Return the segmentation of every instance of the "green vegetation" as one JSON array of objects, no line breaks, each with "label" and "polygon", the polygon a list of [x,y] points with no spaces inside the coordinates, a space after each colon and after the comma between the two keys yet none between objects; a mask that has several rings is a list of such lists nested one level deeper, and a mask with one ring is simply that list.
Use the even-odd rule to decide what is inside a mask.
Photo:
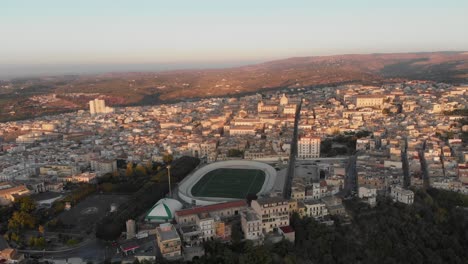
[{"label": "green vegetation", "polygon": [[80,242],[76,239],[72,238],[68,240],[67,240],[66,244],[71,247],[76,245]]},{"label": "green vegetation", "polygon": [[30,237],[28,243],[28,245],[32,248],[41,249],[45,248],[46,244],[44,237]]},{"label": "green vegetation", "polygon": [[411,206],[396,204],[388,200],[379,201],[378,206],[374,208],[355,200],[346,201],[346,206],[352,217],[352,223],[348,225],[342,225],[340,219],[335,219],[335,225],[329,226],[321,224],[310,218],[299,219],[297,215],[292,215],[291,224],[296,233],[296,240],[295,244],[284,241],[274,245],[253,246],[251,242],[237,243],[226,245],[215,241],[211,241],[205,244],[206,255],[192,262],[197,264],[212,263],[349,263],[455,263],[468,263],[468,212],[460,207],[468,207],[468,196],[452,192],[431,189],[426,192],[420,190],[416,191],[415,204]]},{"label": "green vegetation", "polygon": [[36,225],[38,222],[38,217],[35,213],[36,209],[36,204],[30,197],[26,196],[17,199],[12,208],[11,215],[8,221],[7,227],[8,227],[7,231],[4,236],[6,240],[14,242],[18,244],[22,244],[24,242],[23,238],[23,234],[25,230],[31,229],[35,229]]},{"label": "green vegetation", "polygon": [[206,174],[192,187],[191,191],[192,195],[199,197],[216,197],[237,198],[241,199],[246,198],[248,194],[252,193],[256,194],[260,191],[265,180],[265,174],[263,171],[255,169],[232,169],[222,168],[211,171]]},{"label": "green vegetation", "polygon": [[466,116],[464,117],[468,116],[468,108],[464,109],[456,109],[452,111],[443,111],[444,115],[451,116],[459,116],[457,115]]},{"label": "green vegetation", "polygon": [[54,213],[57,214],[63,211],[65,207],[65,202],[69,202],[72,204],[76,204],[81,201],[83,200],[90,195],[96,192],[96,186],[91,184],[82,183],[78,184],[73,184],[69,183],[73,188],[77,187],[76,189],[72,191],[72,193],[68,195],[63,199],[59,201],[54,202],[53,205]]},{"label": "green vegetation", "polygon": [[[360,138],[367,137],[372,134],[368,131],[346,132],[343,134],[338,134],[339,130],[334,136],[330,138],[326,138],[325,140],[321,141],[320,154],[321,157],[333,157],[339,155],[350,155],[354,153],[356,149],[356,140]],[[339,146],[333,146],[334,144]]]},{"label": "green vegetation", "polygon": [[174,158],[173,159],[173,155],[169,154],[165,154],[163,157],[163,162],[166,164],[171,164]]},{"label": "green vegetation", "polygon": [[[118,238],[125,227],[125,223],[126,221],[144,213],[156,203],[160,199],[164,197],[168,193],[167,174],[166,168],[161,168],[161,169],[156,176],[154,176],[151,181],[147,181],[137,192],[133,193],[126,203],[119,205],[119,210],[109,214],[105,217],[97,224],[96,233],[96,237],[106,240],[114,240]],[[200,162],[198,159],[190,157],[182,157],[171,163],[171,181],[175,184],[181,180],[197,166]],[[158,182],[154,178],[158,176],[159,174]]]},{"label": "green vegetation", "polygon": [[230,157],[242,157],[244,153],[243,151],[236,149],[229,149],[228,152],[227,156]]}]

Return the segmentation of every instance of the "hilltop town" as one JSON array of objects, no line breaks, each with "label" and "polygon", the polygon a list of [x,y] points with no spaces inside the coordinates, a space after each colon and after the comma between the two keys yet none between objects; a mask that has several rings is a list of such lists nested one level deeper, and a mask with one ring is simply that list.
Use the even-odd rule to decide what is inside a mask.
[{"label": "hilltop town", "polygon": [[[373,86],[354,84],[316,88],[299,87],[269,91],[238,97],[219,97],[152,106],[110,107],[98,96],[89,102],[90,109],[20,121],[0,123],[0,203],[11,218],[1,218],[0,233],[4,234],[9,246],[3,246],[1,256],[12,261],[38,255],[43,259],[71,257],[92,261],[115,260],[124,261],[164,259],[190,261],[205,255],[204,242],[216,240],[228,243],[247,240],[259,245],[288,241],[294,244],[297,237],[291,218],[311,219],[326,226],[349,225],[354,217],[345,201],[356,200],[373,208],[386,199],[407,206],[414,204],[417,190],[438,189],[468,194],[468,128],[467,109],[468,87],[428,81],[411,81]],[[31,223],[14,225],[12,207],[19,205],[34,205],[22,212],[35,218]],[[217,170],[222,170],[223,181],[209,184],[205,177]],[[55,253],[81,244],[84,249],[71,252]],[[99,239],[113,241],[111,245],[103,246],[96,243],[95,233]],[[93,248],[96,258],[86,254],[86,247]],[[133,203],[141,201],[141,208],[129,209]],[[108,226],[110,230],[101,231],[94,226]],[[40,235],[34,230],[43,227]],[[234,171],[248,168],[240,174]],[[249,187],[246,192],[240,192],[245,186]]]}]

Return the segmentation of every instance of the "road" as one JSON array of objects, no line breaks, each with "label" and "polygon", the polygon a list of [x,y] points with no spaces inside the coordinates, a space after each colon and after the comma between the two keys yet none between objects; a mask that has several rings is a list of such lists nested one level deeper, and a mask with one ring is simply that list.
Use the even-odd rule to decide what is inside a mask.
[{"label": "road", "polygon": [[429,177],[428,168],[424,153],[426,149],[426,143],[427,145],[426,139],[423,144],[423,148],[418,152],[420,160],[422,173],[423,179],[423,185],[424,189],[428,189],[430,186],[430,181]]},{"label": "road", "polygon": [[[80,258],[86,261],[91,261],[96,263],[100,263],[106,260],[124,259],[127,257],[122,254],[124,253],[116,251],[118,246],[112,246],[111,243],[95,239],[91,239],[74,248],[70,249],[54,251],[26,250],[20,250],[19,253],[25,253],[26,256],[31,256],[32,258],[47,259],[51,260],[75,258]],[[139,251],[156,254],[157,252],[157,247],[154,236],[149,236],[145,238],[135,240],[139,246],[138,252]]]},{"label": "road", "polygon": [[94,239],[93,239],[78,245],[80,246],[70,249],[61,250],[55,251],[51,251],[29,250],[19,250],[19,252],[32,257],[36,257],[48,259],[63,259],[75,257],[81,258],[85,260],[94,261],[102,261],[105,259],[107,243]]},{"label": "road", "polygon": [[357,157],[357,153],[354,155],[349,157],[349,158],[346,170],[346,175],[344,185],[344,195],[347,196],[355,194],[358,192],[358,183],[357,176],[356,163]]},{"label": "road", "polygon": [[404,148],[401,153],[402,165],[403,172],[404,178],[404,188],[409,188],[411,184],[411,180],[409,172],[409,163],[407,155],[408,143],[408,141],[406,137],[405,138],[405,144]]},{"label": "road", "polygon": [[293,135],[291,145],[289,163],[288,170],[286,178],[286,181],[284,186],[283,195],[285,199],[290,199],[291,195],[292,179],[294,176],[295,163],[296,159],[297,151],[298,126],[298,125],[300,118],[300,112],[302,104],[302,99],[301,97],[301,101],[296,110],[294,126]]}]

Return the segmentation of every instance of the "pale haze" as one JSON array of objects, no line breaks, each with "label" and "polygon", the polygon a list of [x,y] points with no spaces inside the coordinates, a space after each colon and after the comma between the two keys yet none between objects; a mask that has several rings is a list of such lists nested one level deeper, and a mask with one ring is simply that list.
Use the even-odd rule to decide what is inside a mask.
[{"label": "pale haze", "polygon": [[73,72],[73,65],[81,65],[76,71],[165,69],[195,67],[222,67],[289,57],[353,53],[398,52],[468,50],[468,1],[453,0],[437,1],[267,1],[239,0],[235,1],[187,0],[157,1],[83,0],[79,1],[47,0],[40,1],[2,0],[0,4],[0,71],[13,75],[26,69],[29,73]]}]

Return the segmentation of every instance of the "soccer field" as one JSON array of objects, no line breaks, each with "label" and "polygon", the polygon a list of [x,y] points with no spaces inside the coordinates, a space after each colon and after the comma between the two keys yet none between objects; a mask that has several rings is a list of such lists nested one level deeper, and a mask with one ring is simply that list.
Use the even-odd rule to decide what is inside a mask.
[{"label": "soccer field", "polygon": [[257,194],[261,189],[265,180],[265,174],[263,171],[256,169],[242,169],[222,168],[220,169],[216,169],[205,174],[191,189],[191,194],[196,197],[213,197],[236,198],[241,199],[246,198],[249,193]]}]

